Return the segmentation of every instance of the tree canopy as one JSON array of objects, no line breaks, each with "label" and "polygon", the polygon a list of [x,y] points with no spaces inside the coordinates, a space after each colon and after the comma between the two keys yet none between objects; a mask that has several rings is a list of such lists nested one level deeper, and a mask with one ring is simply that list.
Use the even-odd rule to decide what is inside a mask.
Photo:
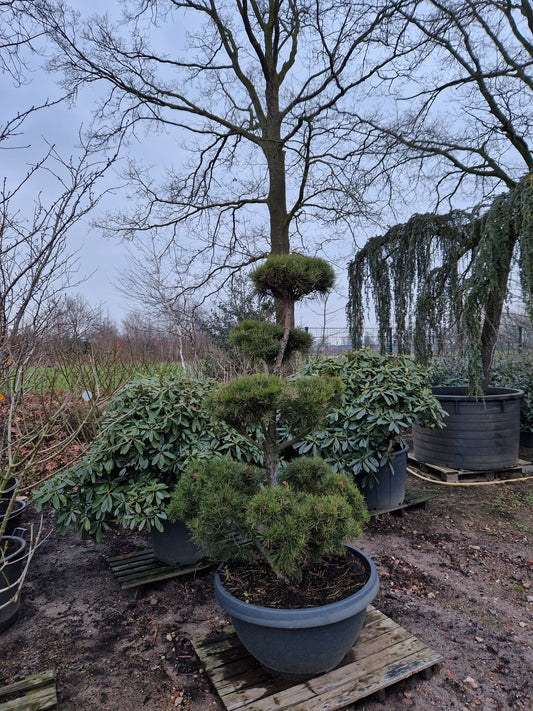
[{"label": "tree canopy", "polygon": [[[106,231],[128,238],[155,232],[181,245],[181,271],[205,286],[206,270],[215,289],[221,283],[214,278],[269,255],[324,248],[358,217],[372,210],[368,190],[376,176],[368,162],[364,137],[354,129],[354,106],[367,103],[381,74],[399,52],[399,40],[407,23],[389,2],[344,2],[332,4],[321,0],[150,0],[125,2],[124,22],[113,25],[108,17],[94,17],[85,25],[69,11],[67,1],[40,0],[33,5],[59,50],[50,66],[61,73],[70,92],[94,83],[102,83],[106,92],[95,114],[93,129],[103,144],[164,130],[169,137],[177,135],[188,158],[182,160],[178,150],[163,179],[132,162],[127,173],[134,207],[106,220]],[[389,43],[392,34],[398,41]]]},{"label": "tree canopy", "polygon": [[370,117],[358,112],[369,132],[368,141],[372,151],[384,158],[388,170],[407,168],[413,185],[420,179],[432,187],[435,205],[445,201],[453,205],[461,194],[471,204],[496,193],[502,186],[511,191],[522,177],[533,170],[531,143],[533,136],[533,5],[529,0],[506,2],[499,0],[406,0],[395,4],[395,12],[409,24],[401,40],[404,51],[382,86],[386,93],[382,111]]}]

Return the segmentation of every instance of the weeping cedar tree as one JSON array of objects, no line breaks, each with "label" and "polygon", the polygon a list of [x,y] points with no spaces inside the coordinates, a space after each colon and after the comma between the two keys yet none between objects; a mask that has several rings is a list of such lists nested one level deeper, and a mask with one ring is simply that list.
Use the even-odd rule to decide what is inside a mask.
[{"label": "weeping cedar tree", "polygon": [[[320,561],[326,555],[344,553],[344,541],[360,536],[362,525],[368,516],[362,497],[351,479],[337,473],[321,459],[305,457],[295,459],[283,468],[283,482],[280,478],[280,454],[312,430],[342,401],[342,380],[333,376],[312,376],[289,379],[280,376],[280,364],[287,352],[291,329],[287,319],[282,333],[268,330],[275,347],[267,347],[265,340],[256,338],[265,325],[258,321],[255,329],[248,324],[241,337],[258,359],[266,360],[270,372],[241,377],[219,388],[208,397],[207,406],[212,413],[232,426],[262,452],[263,470],[219,457],[197,460],[186,467],[175,489],[167,512],[171,520],[185,519],[195,539],[210,556],[218,560],[263,558],[282,581],[296,585],[302,578],[302,567],[308,563]],[[289,312],[294,302],[314,293],[324,294],[333,285],[333,271],[323,260],[292,254],[272,256],[251,275],[259,292],[278,298],[285,303],[285,313]],[[254,545],[243,545],[241,541],[252,541]]]},{"label": "weeping cedar tree", "polygon": [[487,211],[475,210],[471,213],[455,211],[442,215],[414,215],[407,223],[394,226],[383,235],[370,239],[349,265],[349,300],[347,311],[354,347],[360,347],[366,301],[364,297],[372,296],[378,322],[381,351],[385,351],[385,340],[393,319],[396,327],[398,350],[403,353],[409,349],[411,321],[414,321],[413,337],[415,356],[425,362],[431,354],[430,345],[433,336],[439,336],[446,321],[456,326],[468,362],[468,386],[470,395],[479,395],[487,392],[493,358],[509,277],[514,261],[518,263],[522,296],[529,312],[533,317],[533,174],[530,173],[508,192],[495,198]]}]

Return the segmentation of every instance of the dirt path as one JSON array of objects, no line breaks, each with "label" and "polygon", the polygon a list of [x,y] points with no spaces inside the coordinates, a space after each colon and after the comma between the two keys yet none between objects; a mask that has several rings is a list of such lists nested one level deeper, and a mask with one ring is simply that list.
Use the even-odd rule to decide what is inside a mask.
[{"label": "dirt path", "polygon": [[[434,496],[425,510],[411,510],[402,518],[385,516],[370,524],[358,545],[375,560],[382,586],[374,605],[440,653],[445,660],[431,679],[412,678],[389,690],[385,702],[370,698],[355,705],[358,711],[478,709],[482,711],[531,711],[533,704],[533,482],[469,488],[435,486],[410,477],[409,488],[426,491]],[[4,683],[38,671],[55,668],[60,711],[163,711],[174,708],[202,711],[222,709],[192,649],[189,638],[216,629],[227,621],[212,598],[212,570],[185,581],[176,579],[135,590],[120,590],[106,562],[106,557],[149,547],[147,536],[124,532],[108,536],[100,546],[80,539],[75,533],[62,537],[52,532],[34,557],[25,589],[20,619],[0,637],[0,675]],[[52,519],[47,515],[44,529],[52,530]]]}]

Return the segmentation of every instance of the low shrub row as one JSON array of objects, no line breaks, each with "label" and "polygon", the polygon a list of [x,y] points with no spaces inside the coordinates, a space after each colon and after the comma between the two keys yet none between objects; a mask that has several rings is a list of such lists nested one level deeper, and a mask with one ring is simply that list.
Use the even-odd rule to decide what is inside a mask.
[{"label": "low shrub row", "polygon": [[[244,434],[216,419],[205,405],[206,398],[219,384],[214,380],[169,372],[149,378],[142,378],[126,385],[115,397],[104,413],[98,433],[77,465],[52,477],[33,495],[37,506],[51,505],[57,512],[57,527],[62,533],[70,525],[87,537],[99,540],[106,529],[118,527],[161,530],[172,490],[188,462],[218,454],[243,463],[262,464],[261,453]],[[407,356],[385,355],[366,349],[330,358],[319,358],[302,367],[296,378],[327,375],[339,377],[345,386],[342,402],[318,429],[313,430],[291,450],[293,455],[320,456],[338,472],[356,475],[363,486],[390,457],[403,432],[417,422],[432,426],[439,425],[442,412],[429,387],[429,372]],[[280,438],[291,439],[291,427],[279,422]]]}]

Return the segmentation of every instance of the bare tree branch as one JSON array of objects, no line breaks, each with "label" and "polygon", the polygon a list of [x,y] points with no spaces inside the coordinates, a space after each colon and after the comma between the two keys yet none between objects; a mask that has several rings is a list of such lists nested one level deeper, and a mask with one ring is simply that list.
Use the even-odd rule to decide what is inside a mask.
[{"label": "bare tree branch", "polygon": [[[65,3],[40,0],[34,6],[59,50],[50,67],[61,72],[69,92],[99,81],[109,89],[96,114],[96,135],[103,144],[154,127],[177,131],[180,138],[188,133],[186,146],[191,159],[186,168],[169,168],[166,179],[157,184],[144,170],[130,169],[127,181],[136,181],[135,210],[106,221],[110,232],[129,238],[155,231],[165,233],[170,240],[190,241],[191,231],[205,248],[210,243],[209,260],[221,264],[220,250],[228,251],[233,266],[232,250],[258,253],[291,251],[291,236],[303,235],[308,224],[306,241],[311,252],[325,240],[311,236],[324,216],[327,225],[338,204],[336,232],[342,233],[353,216],[370,209],[370,196],[350,203],[342,194],[336,175],[351,176],[347,191],[363,195],[378,161],[366,162],[365,141],[360,131],[354,130],[354,106],[367,101],[380,77],[394,59],[414,50],[400,40],[409,24],[396,10],[395,2],[300,0],[167,0],[147,0],[127,3],[127,23],[113,27],[105,17],[93,18],[85,25],[69,14]],[[165,42],[163,29],[190,27],[188,46]],[[253,235],[261,236],[255,247]],[[199,254],[207,256],[200,245]]]},{"label": "bare tree branch", "polygon": [[373,149],[376,153],[388,151],[388,168],[410,165],[419,170],[421,160],[433,183],[438,180],[438,201],[445,198],[451,201],[463,187],[466,192],[480,186],[486,197],[501,184],[512,190],[524,173],[533,171],[533,7],[529,0],[514,3],[501,0],[410,0],[396,2],[396,12],[410,24],[403,39],[413,50],[411,57],[419,57],[417,64],[395,65],[396,73],[384,78],[383,88],[391,92],[396,114],[385,107],[380,115],[360,117],[375,140]]}]

